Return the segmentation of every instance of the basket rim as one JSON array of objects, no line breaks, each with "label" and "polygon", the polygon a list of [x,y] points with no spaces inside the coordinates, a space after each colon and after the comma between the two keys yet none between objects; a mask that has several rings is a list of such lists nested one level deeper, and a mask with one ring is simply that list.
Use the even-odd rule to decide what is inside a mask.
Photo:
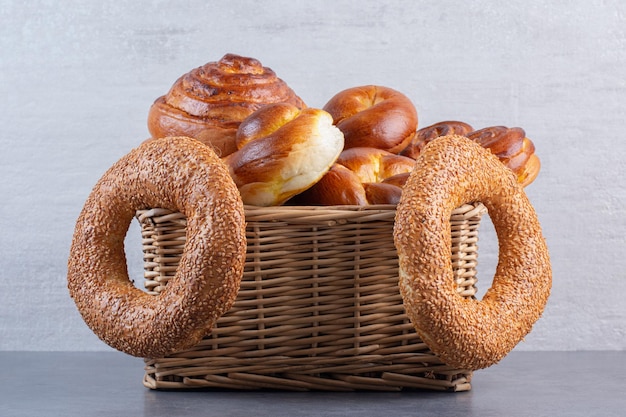
[{"label": "basket rim", "polygon": [[[390,204],[379,204],[377,205],[344,205],[322,206],[291,206],[287,205],[275,206],[264,206],[244,205],[244,210],[246,214],[254,214],[255,216],[274,215],[277,213],[285,214],[292,213],[296,215],[307,212],[313,212],[317,215],[337,215],[341,216],[350,213],[377,213],[396,212],[397,205]],[[487,211],[486,207],[480,202],[470,202],[462,205],[456,208],[452,211],[452,216],[461,216],[468,218],[484,215]],[[158,207],[154,207],[141,210],[137,210],[137,216],[139,220],[155,216],[179,213],[175,210]]]}]

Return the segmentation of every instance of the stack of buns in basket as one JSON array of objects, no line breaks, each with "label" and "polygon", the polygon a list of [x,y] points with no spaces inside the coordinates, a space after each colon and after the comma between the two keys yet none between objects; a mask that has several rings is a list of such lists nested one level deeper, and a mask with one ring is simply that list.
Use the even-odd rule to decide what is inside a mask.
[{"label": "stack of buns in basket", "polygon": [[[159,357],[194,345],[211,330],[217,319],[234,304],[243,272],[246,250],[244,206],[331,206],[398,205],[393,235],[398,252],[400,289],[410,318],[423,340],[450,364],[465,369],[479,369],[497,361],[522,339],[542,312],[550,290],[551,275],[548,255],[536,216],[522,189],[536,178],[541,166],[532,141],[527,138],[523,129],[494,126],[477,130],[462,121],[443,121],[418,130],[418,112],[407,95],[386,86],[371,85],[351,87],[337,93],[321,108],[310,107],[282,80],[256,59],[229,54],[181,76],[166,94],[155,101],[149,110],[148,127],[152,137],[112,166],[95,186],[77,221],[68,264],[68,287],[84,319],[99,337],[117,349],[136,356]],[[136,211],[157,207],[178,211],[186,217],[187,238],[178,268],[165,294],[155,298],[136,289],[128,279],[123,248],[124,236]],[[499,271],[484,301],[472,303],[459,297],[451,281],[449,222],[452,211],[461,204],[484,202],[506,241],[501,247]]]},{"label": "stack of buns in basket", "polygon": [[337,93],[321,109],[308,107],[294,91],[269,68],[265,67],[256,59],[228,54],[216,62],[210,62],[181,76],[166,94],[156,100],[149,111],[148,128],[153,138],[186,136],[194,138],[211,147],[222,157],[246,204],[261,206],[288,205],[342,205],[397,204],[404,184],[421,150],[434,138],[454,134],[470,138],[490,150],[513,171],[523,186],[530,184],[538,174],[540,165],[533,143],[521,128],[494,126],[476,130],[466,123],[458,121],[443,121],[418,130],[418,114],[414,105],[406,95],[389,87],[373,85],[351,87]]}]

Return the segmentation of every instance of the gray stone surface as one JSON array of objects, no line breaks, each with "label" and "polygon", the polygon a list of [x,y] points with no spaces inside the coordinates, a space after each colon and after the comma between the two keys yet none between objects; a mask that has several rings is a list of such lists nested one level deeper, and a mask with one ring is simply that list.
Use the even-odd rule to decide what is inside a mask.
[{"label": "gray stone surface", "polygon": [[623,416],[626,405],[622,380],[626,370],[626,352],[514,352],[494,367],[475,372],[471,392],[447,393],[420,391],[407,391],[396,393],[361,392],[349,393],[256,391],[244,392],[221,390],[189,391],[152,391],[142,387],[143,362],[139,359],[112,352],[91,353],[87,352],[0,352],[0,415],[9,417],[92,416],[197,416],[288,417],[311,416],[385,416],[406,417],[410,416],[555,417]]}]

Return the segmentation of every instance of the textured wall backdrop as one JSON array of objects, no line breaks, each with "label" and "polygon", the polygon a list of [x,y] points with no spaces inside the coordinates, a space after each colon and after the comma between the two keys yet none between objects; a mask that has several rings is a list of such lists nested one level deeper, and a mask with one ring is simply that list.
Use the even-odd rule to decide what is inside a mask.
[{"label": "textured wall backdrop", "polygon": [[[381,84],[401,90],[418,106],[421,126],[447,119],[461,119],[479,128],[493,125],[522,126],[533,141],[544,166],[537,180],[526,189],[537,210],[551,250],[554,276],[553,293],[544,316],[518,349],[531,350],[625,349],[626,345],[626,199],[624,123],[626,119],[626,5],[620,0],[461,2],[449,0],[427,1],[200,1],[176,2],[153,0],[119,2],[3,0],[0,4],[0,214],[0,350],[108,350],[82,322],[66,290],[66,260],[76,217],[95,182],[112,163],[147,137],[146,116],[153,99],[165,93],[179,75],[229,52],[255,57],[278,73],[310,106],[320,107],[339,90],[362,84]],[[481,272],[485,284],[496,260],[497,243],[487,222],[481,235]],[[142,277],[138,230],[133,226],[128,237],[129,267],[133,276]]]}]

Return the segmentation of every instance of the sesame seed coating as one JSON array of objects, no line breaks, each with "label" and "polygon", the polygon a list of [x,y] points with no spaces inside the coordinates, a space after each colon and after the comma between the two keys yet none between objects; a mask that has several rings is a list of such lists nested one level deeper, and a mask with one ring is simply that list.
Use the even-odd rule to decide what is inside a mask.
[{"label": "sesame seed coating", "polygon": [[[397,208],[394,237],[399,256],[400,271],[399,284],[407,313],[421,339],[450,366],[471,370],[484,368],[498,362],[520,342],[543,312],[550,292],[552,277],[548,251],[535,210],[513,174],[489,151],[465,137],[451,135],[438,138],[428,144],[418,158],[415,168],[406,183],[401,200]],[[450,256],[451,239],[449,218],[453,210],[463,203],[482,202],[486,207],[496,230],[499,243],[499,259],[492,285],[482,300],[466,299],[455,292]]]},{"label": "sesame seed coating", "polygon": [[[163,356],[194,345],[211,329],[217,319],[230,308],[236,297],[243,272],[246,247],[244,206],[226,167],[210,148],[193,139],[178,137],[147,141],[124,156],[111,167],[94,186],[77,220],[68,261],[68,290],[87,325],[106,343],[116,349],[134,356],[151,358]],[[124,247],[124,239],[137,210],[158,207],[181,212],[187,216],[187,239],[176,275],[160,295],[152,296],[134,287],[128,275]]]}]

